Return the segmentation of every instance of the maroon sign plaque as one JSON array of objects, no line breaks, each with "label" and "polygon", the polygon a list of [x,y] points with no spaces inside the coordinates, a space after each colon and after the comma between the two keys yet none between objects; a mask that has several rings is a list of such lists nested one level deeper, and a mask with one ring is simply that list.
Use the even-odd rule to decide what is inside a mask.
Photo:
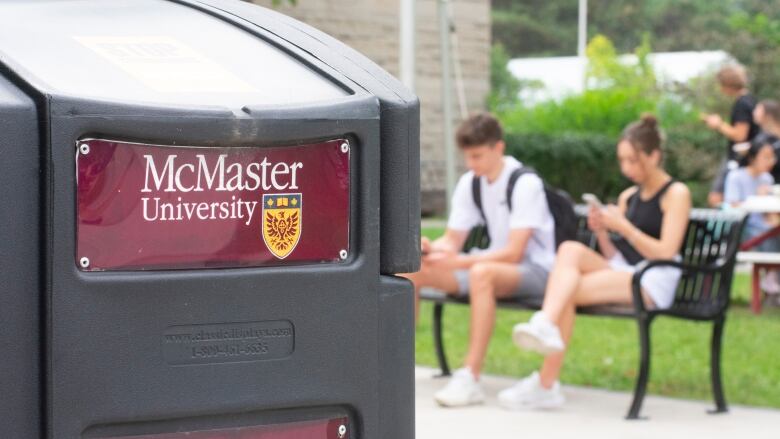
[{"label": "maroon sign plaque", "polygon": [[346,259],[349,253],[350,177],[350,144],[343,139],[299,146],[271,147],[175,147],[93,139],[77,141],[77,245],[76,264],[85,271],[171,269],[262,266],[332,262]]}]

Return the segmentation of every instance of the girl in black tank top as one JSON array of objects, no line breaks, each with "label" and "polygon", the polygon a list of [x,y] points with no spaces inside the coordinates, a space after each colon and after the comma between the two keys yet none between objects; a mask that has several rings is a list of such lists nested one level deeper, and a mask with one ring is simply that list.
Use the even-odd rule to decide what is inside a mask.
[{"label": "girl in black tank top", "polygon": [[[562,356],[574,325],[576,307],[609,303],[633,304],[632,281],[637,263],[645,259],[678,259],[687,226],[691,203],[690,193],[685,185],[674,181],[662,168],[662,135],[653,116],[646,116],[626,128],[617,146],[617,153],[621,172],[637,186],[626,190],[620,196],[618,205],[612,205],[602,208],[592,207],[588,219],[589,227],[597,238],[601,254],[578,242],[571,241],[560,244],[553,269],[549,275],[542,310],[534,314],[530,322],[516,325],[513,331],[513,341],[520,347],[549,355],[539,373],[540,385],[553,393],[559,388],[555,385],[562,365]],[[667,308],[672,304],[681,272],[677,268],[667,266],[649,269],[641,279],[642,302],[635,306]]]},{"label": "girl in black tank top", "polygon": [[[657,239],[660,239],[663,214],[660,201],[665,193],[674,182],[674,179],[670,179],[649,199],[644,201],[641,197],[641,188],[637,186],[635,192],[627,199],[627,210],[625,215],[626,219],[643,233]],[[611,239],[616,248],[629,263],[634,265],[645,259],[622,235],[612,234]]]}]

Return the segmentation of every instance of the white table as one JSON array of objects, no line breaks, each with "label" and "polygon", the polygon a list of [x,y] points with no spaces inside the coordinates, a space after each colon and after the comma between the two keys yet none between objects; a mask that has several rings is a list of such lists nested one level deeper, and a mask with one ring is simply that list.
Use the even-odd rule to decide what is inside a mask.
[{"label": "white table", "polygon": [[739,209],[751,213],[780,213],[780,196],[770,195],[757,195],[753,196],[749,196],[737,209]]},{"label": "white table", "polygon": [[[737,256],[738,261],[753,264],[752,283],[752,302],[751,307],[754,313],[759,314],[761,309],[760,269],[776,269],[780,268],[780,253],[752,252],[748,251],[762,242],[773,237],[780,235],[780,226],[777,226],[764,233],[748,240],[742,243],[740,247],[740,252]],[[757,195],[748,197],[737,209],[741,210],[748,213],[780,213],[780,196],[772,195]]]}]

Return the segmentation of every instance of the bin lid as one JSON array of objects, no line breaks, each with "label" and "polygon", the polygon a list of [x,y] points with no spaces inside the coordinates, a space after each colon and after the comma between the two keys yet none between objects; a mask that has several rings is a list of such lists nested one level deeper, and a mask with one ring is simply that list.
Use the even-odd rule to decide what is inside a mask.
[{"label": "bin lid", "polygon": [[336,99],[349,94],[344,89],[289,54],[252,33],[191,7],[162,0],[13,0],[0,3],[0,60],[47,93],[114,101],[177,105],[222,106],[234,109],[249,105],[287,106]]}]

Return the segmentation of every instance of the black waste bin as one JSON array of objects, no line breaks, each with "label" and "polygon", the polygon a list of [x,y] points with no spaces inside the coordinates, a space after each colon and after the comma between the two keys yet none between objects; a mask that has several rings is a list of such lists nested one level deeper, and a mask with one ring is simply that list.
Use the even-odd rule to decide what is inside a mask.
[{"label": "black waste bin", "polygon": [[40,438],[41,406],[41,329],[42,301],[41,289],[42,261],[40,233],[40,181],[38,116],[33,101],[14,85],[0,76],[0,150],[3,156],[0,185],[3,194],[2,201],[0,231],[0,326],[0,393],[0,423],[3,437],[24,438]]},{"label": "black waste bin", "polygon": [[6,202],[3,210],[2,301],[2,359],[4,396],[0,405],[4,436],[17,438],[254,439],[413,438],[413,294],[410,284],[393,274],[415,270],[419,263],[419,106],[416,97],[374,64],[330,37],[275,12],[238,1],[96,0],[38,2],[0,2],[0,142],[5,158],[0,170]]}]

